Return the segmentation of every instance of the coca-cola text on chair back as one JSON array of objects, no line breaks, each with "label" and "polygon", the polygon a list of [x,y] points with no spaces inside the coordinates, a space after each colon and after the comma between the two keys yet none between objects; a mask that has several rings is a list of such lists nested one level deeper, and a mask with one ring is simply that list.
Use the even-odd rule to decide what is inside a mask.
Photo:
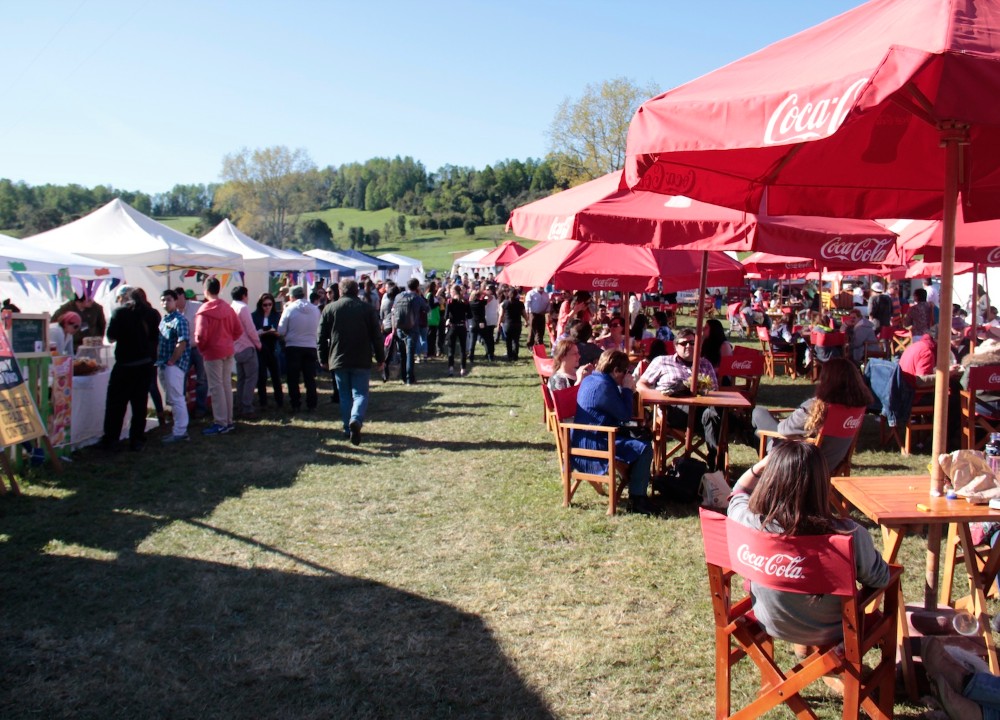
[{"label": "coca-cola text on chair back", "polygon": [[866,407],[853,407],[837,404],[828,404],[825,420],[822,427],[821,433],[823,437],[849,438],[854,437],[860,430],[866,410]]},{"label": "coca-cola text on chair back", "polygon": [[721,358],[717,374],[720,377],[751,377],[764,375],[764,355],[758,351],[753,351],[753,354],[746,354],[726,356]]}]

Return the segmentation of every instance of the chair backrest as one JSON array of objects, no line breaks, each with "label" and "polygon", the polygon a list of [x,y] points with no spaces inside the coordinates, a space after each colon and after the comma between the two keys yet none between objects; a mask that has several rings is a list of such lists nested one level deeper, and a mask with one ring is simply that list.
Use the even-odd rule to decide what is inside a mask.
[{"label": "chair backrest", "polygon": [[719,367],[716,373],[718,377],[758,377],[764,374],[765,365],[763,353],[753,350],[751,354],[746,354],[726,356],[721,358]]},{"label": "chair backrest", "polygon": [[547,413],[555,412],[555,406],[552,393],[544,379],[541,384],[543,396],[543,401],[544,407]]},{"label": "chair backrest", "polygon": [[852,536],[839,534],[806,536],[785,536],[761,531],[743,525],[714,510],[699,508],[706,562],[721,568],[730,569],[751,582],[777,590],[805,594],[828,594],[851,597],[857,593],[856,576]]},{"label": "chair backrest", "polygon": [[577,407],[577,397],[580,385],[575,385],[568,388],[561,390],[552,391],[552,397],[557,420],[562,421],[575,416]]},{"label": "chair backrest", "polygon": [[635,348],[642,357],[648,356],[652,343],[655,338],[642,338],[636,342]]},{"label": "chair backrest", "polygon": [[755,357],[761,355],[760,350],[742,345],[734,344],[733,349],[733,357],[741,358],[748,357]]},{"label": "chair backrest", "polygon": [[827,413],[820,432],[820,437],[851,438],[857,435],[862,425],[866,407],[853,407],[837,404],[828,404]]},{"label": "chair backrest", "polygon": [[533,359],[536,369],[539,375],[543,380],[551,377],[554,371],[553,360],[550,358],[537,356],[533,354]]},{"label": "chair backrest", "polygon": [[672,355],[676,352],[675,348],[675,344],[673,340],[663,341],[666,349],[666,355]]},{"label": "chair backrest", "polygon": [[892,339],[895,329],[890,325],[886,325],[881,327],[880,327],[878,336],[880,340],[885,341],[889,341]]},{"label": "chair backrest", "polygon": [[548,352],[544,344],[536,344],[532,346],[532,352],[535,357],[542,358],[549,358]]},{"label": "chair backrest", "polygon": [[981,391],[996,392],[1000,391],[1000,365],[987,365],[983,366],[969,367],[968,390],[971,392],[977,392]]},{"label": "chair backrest", "polygon": [[767,344],[769,347],[770,341],[770,333],[767,328],[761,325],[755,327],[758,338],[762,344]]},{"label": "chair backrest", "polygon": [[812,344],[818,346],[825,347],[844,346],[847,342],[847,336],[845,332],[813,332],[811,338]]}]

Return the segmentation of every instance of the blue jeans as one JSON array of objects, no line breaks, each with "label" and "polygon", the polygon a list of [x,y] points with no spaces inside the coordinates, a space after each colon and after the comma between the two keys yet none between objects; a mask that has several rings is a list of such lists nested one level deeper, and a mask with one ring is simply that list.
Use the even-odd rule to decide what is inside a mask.
[{"label": "blue jeans", "polygon": [[972,677],[967,684],[962,693],[967,698],[974,701],[982,707],[984,720],[1000,720],[1000,678],[987,673],[977,672]]},{"label": "blue jeans", "polygon": [[419,330],[419,348],[418,353],[426,358],[428,354],[428,339],[429,331],[428,327],[421,327]]},{"label": "blue jeans", "polygon": [[396,330],[397,336],[401,343],[404,356],[401,360],[401,371],[403,382],[415,382],[415,377],[414,372],[415,356],[419,349],[420,345],[420,339],[419,330],[415,328],[407,331],[403,330]]},{"label": "blue jeans", "polygon": [[368,402],[370,369],[339,368],[334,370],[334,375],[340,399],[340,406],[344,432],[348,433],[350,423],[354,421],[363,424]]}]

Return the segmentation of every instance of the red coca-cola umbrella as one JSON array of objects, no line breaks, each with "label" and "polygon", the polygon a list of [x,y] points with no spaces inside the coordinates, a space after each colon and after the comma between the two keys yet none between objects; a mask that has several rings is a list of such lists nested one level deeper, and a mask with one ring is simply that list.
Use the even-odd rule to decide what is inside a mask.
[{"label": "red coca-cola umbrella", "polygon": [[621,172],[615,172],[517,208],[512,213],[506,227],[520,237],[538,240],[571,239],[590,242],[634,244],[667,249],[712,250],[765,250],[774,254],[801,255],[804,247],[814,250],[817,257],[832,262],[844,260],[883,263],[894,251],[895,235],[873,221],[809,216],[764,217],[702,202],[682,196],[669,196],[648,192],[632,192],[621,187]]},{"label": "red coca-cola umbrella", "polygon": [[[965,222],[960,218],[956,218],[955,235],[955,260],[960,262],[983,264],[991,266],[1000,265],[1000,220],[977,222]],[[922,254],[925,261],[941,263],[944,234],[943,222],[936,220],[907,220],[880,220],[882,224],[899,235],[898,246],[901,252],[909,256]]]},{"label": "red coca-cola umbrella", "polygon": [[[951,298],[955,239],[954,230],[959,191],[966,221],[1000,218],[1000,86],[1000,0],[874,0],[648,101],[637,111],[629,130],[625,175],[629,187],[672,194],[683,193],[706,201],[751,211],[764,207],[772,214],[799,213],[859,217],[904,217],[943,220],[941,297]],[[934,459],[945,449],[948,378],[948,302],[939,329],[935,400]],[[932,489],[938,492],[944,474],[934,462]]]},{"label": "red coca-cola umbrella", "polygon": [[[502,270],[497,279],[514,286],[527,287],[544,286],[551,282],[561,289],[574,290],[610,290],[620,292],[654,292],[660,280],[664,293],[698,287],[701,279],[702,251],[674,250],[566,240],[540,243]],[[708,283],[724,286],[743,284],[744,269],[741,263],[723,253],[710,253],[707,275]]]},{"label": "red coca-cola umbrella", "polygon": [[478,263],[484,267],[503,267],[514,261],[528,251],[526,248],[516,241],[506,241],[482,258]]},{"label": "red coca-cola umbrella", "polygon": [[837,257],[826,260],[803,257],[785,256],[762,252],[758,252],[744,258],[742,263],[748,272],[771,278],[788,278],[803,277],[812,273],[828,271],[844,274],[865,275],[871,274],[884,275],[902,266],[906,258],[894,249],[879,263],[871,263],[861,257],[855,260],[851,255]]}]

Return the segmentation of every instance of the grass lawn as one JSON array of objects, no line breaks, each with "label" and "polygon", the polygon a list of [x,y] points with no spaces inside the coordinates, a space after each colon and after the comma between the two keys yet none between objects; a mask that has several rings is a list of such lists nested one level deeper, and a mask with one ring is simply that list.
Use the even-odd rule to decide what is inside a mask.
[{"label": "grass lawn", "polygon": [[[0,499],[0,577],[4,611],[0,617],[0,665],[6,668],[0,696],[0,718],[51,718],[708,718],[713,713],[714,671],[710,607],[695,506],[673,505],[662,517],[605,516],[602,499],[585,487],[572,508],[563,509],[553,446],[540,420],[540,396],[529,358],[514,364],[475,365],[467,378],[448,378],[442,360],[418,366],[418,386],[375,383],[361,447],[346,442],[325,381],[316,413],[292,416],[272,410],[228,436],[203,437],[194,425],[191,444],[167,450],[153,434],[144,453],[81,451],[60,477],[39,470],[24,482],[24,496]],[[877,425],[867,417],[855,474],[920,472],[928,457],[876,451]],[[762,404],[793,405],[813,392],[806,380],[765,383]],[[904,545],[907,596],[920,598],[924,560],[918,538]],[[820,683],[807,690],[823,718],[840,717],[841,706]],[[752,672],[736,676],[737,693],[749,698],[756,689]],[[756,455],[749,447],[735,447],[735,463],[744,468]],[[896,717],[919,718],[922,708],[899,704]]]}]

